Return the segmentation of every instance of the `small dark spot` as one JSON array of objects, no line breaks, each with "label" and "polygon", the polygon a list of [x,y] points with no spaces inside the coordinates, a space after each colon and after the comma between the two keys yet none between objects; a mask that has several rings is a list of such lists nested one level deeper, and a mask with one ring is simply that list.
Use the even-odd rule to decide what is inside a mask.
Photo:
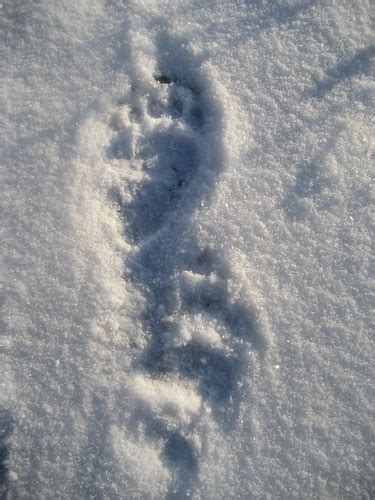
[{"label": "small dark spot", "polygon": [[164,84],[169,84],[173,83],[173,80],[166,76],[167,75],[161,74],[159,75],[154,75],[154,79],[159,83]]}]

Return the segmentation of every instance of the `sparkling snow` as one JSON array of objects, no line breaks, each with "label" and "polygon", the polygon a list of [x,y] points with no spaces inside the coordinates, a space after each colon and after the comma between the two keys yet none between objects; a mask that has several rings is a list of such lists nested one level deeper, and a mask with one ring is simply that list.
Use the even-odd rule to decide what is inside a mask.
[{"label": "sparkling snow", "polygon": [[375,127],[375,38],[370,0],[204,0],[1,0],[0,5],[1,127],[0,205],[1,209],[0,372],[0,498],[371,498],[374,494],[373,430],[373,270]]}]

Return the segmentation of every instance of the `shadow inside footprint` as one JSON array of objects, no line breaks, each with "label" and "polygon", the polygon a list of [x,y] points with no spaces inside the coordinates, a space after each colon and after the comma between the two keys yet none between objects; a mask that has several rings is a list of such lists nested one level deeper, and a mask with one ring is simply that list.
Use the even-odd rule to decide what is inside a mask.
[{"label": "shadow inside footprint", "polygon": [[211,347],[192,343],[176,348],[167,347],[163,345],[160,332],[153,334],[153,338],[147,349],[138,361],[140,367],[154,377],[164,376],[173,373],[195,382],[199,393],[203,400],[207,402],[215,419],[223,424],[230,423],[237,412],[236,404],[238,388],[237,384],[241,377],[241,361],[238,355],[221,352]]},{"label": "shadow inside footprint", "polygon": [[185,123],[197,131],[203,128],[205,122],[203,108],[201,100],[201,94],[197,87],[189,84],[188,80],[181,80],[177,78],[171,78],[163,74],[154,76],[154,79],[159,83],[168,85],[167,98],[167,104],[161,114],[161,109],[157,107],[156,102],[150,102],[151,105],[149,109],[151,116],[159,117],[164,113],[178,119],[183,119]]},{"label": "shadow inside footprint", "polygon": [[181,467],[188,471],[197,471],[197,461],[195,455],[194,450],[192,446],[187,439],[182,436],[177,432],[173,432],[170,436],[167,441],[164,448],[163,453],[166,459],[171,466],[176,467]]},{"label": "shadow inside footprint", "polygon": [[204,115],[201,108],[197,105],[195,106],[194,106],[189,110],[188,119],[191,125],[194,129],[202,129],[205,123],[204,120]]},{"label": "shadow inside footprint", "polygon": [[129,422],[129,428],[139,432],[140,427],[139,423],[142,422],[142,432],[144,432],[144,438],[163,443],[160,457],[171,473],[172,480],[166,498],[184,498],[188,495],[195,480],[199,469],[198,457],[198,453],[193,442],[189,441],[172,423],[168,421],[162,413],[155,415],[153,411],[149,412],[149,405],[143,403],[137,408],[136,406]]},{"label": "shadow inside footprint", "polygon": [[212,281],[208,276],[203,279],[200,278],[196,283],[187,281],[181,281],[181,294],[183,298],[183,309],[187,312],[197,313],[202,312],[211,316],[224,324],[233,337],[252,344],[259,350],[265,349],[265,342],[252,312],[246,304],[231,300],[230,290],[228,290],[226,280]]},{"label": "shadow inside footprint", "polygon": [[143,163],[143,168],[145,172],[145,178],[140,184],[135,186],[132,201],[123,205],[123,210],[126,215],[126,229],[129,237],[134,241],[139,241],[150,236],[161,228],[167,220],[168,214],[174,211],[187,186],[197,170],[198,166],[198,153],[193,140],[183,134],[172,131],[156,132],[141,146],[139,156]]},{"label": "shadow inside footprint", "polygon": [[191,485],[198,471],[198,464],[192,444],[187,439],[177,432],[173,432],[169,437],[164,447],[163,453],[165,461],[171,469],[175,471],[176,476],[173,484],[166,498],[171,500],[189,496],[190,485]]},{"label": "shadow inside footprint", "polygon": [[186,377],[198,381],[198,387],[203,399],[210,401],[213,407],[214,406],[228,400],[233,394],[236,388],[236,381],[238,381],[240,364],[236,358],[232,358],[212,348],[193,344],[189,344],[177,350],[179,371]]}]

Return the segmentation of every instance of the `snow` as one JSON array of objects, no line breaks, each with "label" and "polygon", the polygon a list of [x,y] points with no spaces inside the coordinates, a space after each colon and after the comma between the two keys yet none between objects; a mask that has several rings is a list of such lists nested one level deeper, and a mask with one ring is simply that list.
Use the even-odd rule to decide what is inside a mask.
[{"label": "snow", "polygon": [[232,1],[106,0],[4,0],[0,2],[1,126],[1,175],[0,408],[0,495],[11,498],[369,498],[373,495],[373,432],[373,297],[375,44],[370,1],[276,0]]}]

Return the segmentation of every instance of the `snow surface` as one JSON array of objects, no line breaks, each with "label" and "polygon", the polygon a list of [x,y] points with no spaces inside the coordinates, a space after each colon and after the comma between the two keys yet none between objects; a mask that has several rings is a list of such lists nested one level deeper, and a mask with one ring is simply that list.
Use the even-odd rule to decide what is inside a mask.
[{"label": "snow surface", "polygon": [[5,498],[369,498],[374,495],[372,338],[374,283],[372,254],[375,144],[375,40],[370,0],[2,0],[0,14],[1,114],[1,291],[0,494]]}]

